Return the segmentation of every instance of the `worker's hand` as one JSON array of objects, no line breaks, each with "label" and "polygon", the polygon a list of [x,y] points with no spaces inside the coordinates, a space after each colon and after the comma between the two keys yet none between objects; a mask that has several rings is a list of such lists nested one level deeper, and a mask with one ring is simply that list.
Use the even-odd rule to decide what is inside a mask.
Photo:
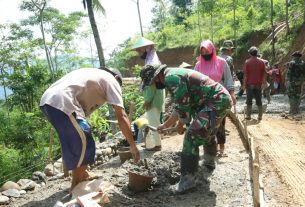
[{"label": "worker's hand", "polygon": [[130,147],[130,151],[132,154],[133,158],[136,164],[140,159],[140,154],[138,149],[136,145],[131,145]]},{"label": "worker's hand", "polygon": [[151,107],[151,103],[149,102],[144,102],[143,107],[144,105],[145,110],[148,111]]},{"label": "worker's hand", "polygon": [[261,89],[264,90],[268,87],[267,83],[262,83]]},{"label": "worker's hand", "polygon": [[185,128],[184,129],[184,124],[182,122],[178,122],[177,127],[176,125],[177,133],[181,135],[184,134]]},{"label": "worker's hand", "polygon": [[163,130],[167,128],[167,126],[163,124],[162,124],[158,126],[157,129],[158,133],[161,133],[159,134],[163,133]]}]

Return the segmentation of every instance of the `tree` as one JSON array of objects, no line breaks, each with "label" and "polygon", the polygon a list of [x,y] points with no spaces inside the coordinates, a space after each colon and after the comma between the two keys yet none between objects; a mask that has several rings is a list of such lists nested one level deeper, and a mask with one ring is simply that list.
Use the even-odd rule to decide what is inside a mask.
[{"label": "tree", "polygon": [[47,46],[46,41],[44,26],[44,11],[47,5],[48,1],[49,0],[24,0],[20,6],[21,10],[27,10],[35,13],[35,16],[38,18],[40,26],[40,29],[42,36],[45,52],[48,65],[52,78],[52,80],[55,80],[54,71],[54,67],[52,64],[51,58],[50,56],[50,52]]},{"label": "tree", "polygon": [[153,27],[155,31],[159,31],[164,28],[166,16],[167,13],[166,6],[163,0],[155,0],[156,4],[157,3],[155,7],[151,10],[153,14],[152,21],[151,19],[152,29]]},{"label": "tree", "polygon": [[273,7],[274,9],[273,5],[274,7],[273,2],[273,0],[271,0],[270,3],[271,3],[270,18],[271,25],[272,31],[272,62],[274,62],[275,58],[275,33],[274,28],[275,30],[273,19],[273,14],[274,12]]},{"label": "tree", "polygon": [[210,38],[213,43],[214,35],[214,16],[217,10],[216,11],[217,7],[216,1],[212,0],[203,0],[205,1],[201,1],[200,10],[203,12],[208,14],[210,19]]},{"label": "tree", "polygon": [[6,80],[6,76],[9,63],[8,65],[8,63],[10,58],[12,54],[12,50],[10,49],[13,49],[11,45],[8,40],[8,35],[6,34],[9,34],[7,25],[0,25],[0,69],[1,85],[3,86],[5,101],[7,101],[7,95]]},{"label": "tree", "polygon": [[303,21],[305,25],[305,0],[304,0],[303,7]]},{"label": "tree", "polygon": [[95,17],[93,9],[96,9],[97,11],[101,11],[104,15],[105,11],[99,0],[83,0],[83,4],[85,9],[87,8],[90,23],[94,37],[97,49],[100,65],[101,67],[105,67],[105,61],[103,49],[101,40],[99,34],[98,28],[95,19]]},{"label": "tree", "polygon": [[289,23],[289,14],[288,10],[289,4],[289,0],[285,0],[285,15],[286,29],[286,38],[290,32]]},{"label": "tree", "polygon": [[[45,7],[43,14],[43,33],[42,38],[37,38],[37,40],[46,50],[48,55],[47,60],[49,67],[51,67],[51,74],[54,81],[54,73],[60,69],[59,68],[65,57],[69,57],[65,54],[69,53],[70,54],[74,52],[73,41],[77,35],[77,29],[80,27],[82,18],[86,16],[81,12],[74,12],[67,15],[62,14],[59,10],[51,7]],[[41,25],[41,20],[35,14],[28,17],[28,18],[21,21],[22,26],[26,27],[31,26]],[[31,11],[32,9],[31,5],[26,5],[28,6],[23,8]]]}]

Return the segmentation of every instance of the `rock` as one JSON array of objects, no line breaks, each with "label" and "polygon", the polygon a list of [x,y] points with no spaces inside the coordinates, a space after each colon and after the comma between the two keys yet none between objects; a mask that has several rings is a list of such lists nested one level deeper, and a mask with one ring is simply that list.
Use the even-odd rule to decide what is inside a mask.
[{"label": "rock", "polygon": [[100,150],[102,151],[102,155],[105,156],[111,154],[111,150],[112,151],[110,147]]},{"label": "rock", "polygon": [[19,185],[16,183],[12,181],[6,181],[8,182],[4,183],[1,189],[3,191],[5,191],[11,189],[15,189],[20,190],[21,189]]},{"label": "rock", "polygon": [[22,195],[26,194],[26,191],[24,190],[20,190],[20,195]]},{"label": "rock", "polygon": [[37,171],[35,172],[34,172],[32,176],[32,180],[39,184],[41,183],[45,183],[47,182],[47,178],[46,174],[42,173],[44,172]]},{"label": "rock", "polygon": [[49,164],[45,167],[44,172],[46,176],[53,176],[59,173],[58,168],[57,170],[55,166],[52,165],[54,164]]},{"label": "rock", "polygon": [[96,152],[96,156],[99,157],[103,155],[103,151],[101,149],[97,149]]},{"label": "rock", "polygon": [[48,181],[50,181],[64,178],[64,173],[60,173],[48,179]]},{"label": "rock", "polygon": [[20,191],[16,189],[9,189],[2,192],[2,194],[6,196],[11,197],[17,198],[20,197]]},{"label": "rock", "polygon": [[0,195],[0,205],[8,204],[10,200],[9,197]]},{"label": "rock", "polygon": [[33,181],[29,179],[20,179],[17,183],[19,184],[22,190],[34,190],[36,186],[36,183]]}]

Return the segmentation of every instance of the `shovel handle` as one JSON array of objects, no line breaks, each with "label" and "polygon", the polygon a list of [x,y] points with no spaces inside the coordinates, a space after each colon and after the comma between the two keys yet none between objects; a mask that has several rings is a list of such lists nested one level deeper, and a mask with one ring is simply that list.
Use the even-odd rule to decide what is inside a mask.
[{"label": "shovel handle", "polygon": [[147,125],[148,128],[153,131],[157,131],[157,128],[150,125]]},{"label": "shovel handle", "polygon": [[145,158],[144,160],[144,164],[146,169],[150,169],[148,167],[147,159]]}]

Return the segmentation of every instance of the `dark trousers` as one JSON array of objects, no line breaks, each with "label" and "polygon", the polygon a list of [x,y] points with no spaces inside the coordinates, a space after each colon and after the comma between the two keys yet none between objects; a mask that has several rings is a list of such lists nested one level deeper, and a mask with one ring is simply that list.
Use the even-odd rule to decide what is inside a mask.
[{"label": "dark trousers", "polygon": [[262,106],[262,92],[261,85],[247,85],[246,89],[247,95],[246,104],[248,105],[252,105],[252,99],[254,98],[256,101],[256,105],[258,106]]}]

